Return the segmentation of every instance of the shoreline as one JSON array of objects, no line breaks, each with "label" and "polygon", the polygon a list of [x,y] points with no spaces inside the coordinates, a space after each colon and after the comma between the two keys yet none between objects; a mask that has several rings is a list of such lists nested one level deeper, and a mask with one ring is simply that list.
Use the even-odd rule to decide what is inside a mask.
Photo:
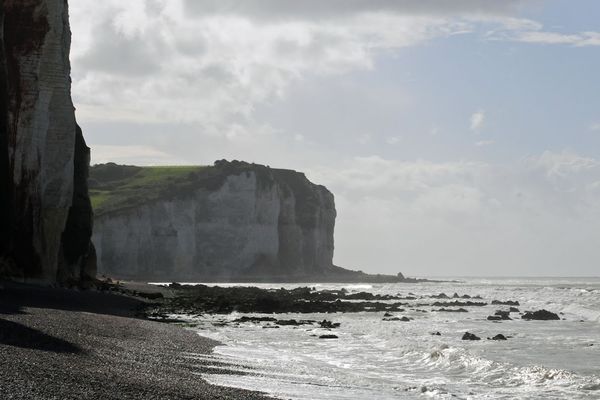
[{"label": "shoreline", "polygon": [[200,373],[211,368],[210,362],[189,362],[188,357],[195,355],[210,355],[217,342],[180,327],[143,318],[139,311],[148,304],[147,300],[119,294],[40,287],[11,283],[0,283],[0,362],[3,367],[0,371],[0,394],[8,395],[10,399],[73,399],[90,398],[117,399],[268,399],[265,394],[210,384],[200,377]]}]

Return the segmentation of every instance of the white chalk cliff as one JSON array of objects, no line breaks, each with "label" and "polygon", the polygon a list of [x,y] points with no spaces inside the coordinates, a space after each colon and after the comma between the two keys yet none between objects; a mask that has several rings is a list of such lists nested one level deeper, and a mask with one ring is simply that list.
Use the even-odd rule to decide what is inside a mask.
[{"label": "white chalk cliff", "polygon": [[187,182],[185,190],[176,185],[158,198],[103,211],[96,216],[93,240],[97,250],[99,272],[115,277],[149,280],[210,280],[283,281],[308,279],[339,273],[341,269],[333,266],[335,211],[334,196],[324,187],[311,183],[302,173],[237,162],[230,163],[221,161],[207,172]]}]

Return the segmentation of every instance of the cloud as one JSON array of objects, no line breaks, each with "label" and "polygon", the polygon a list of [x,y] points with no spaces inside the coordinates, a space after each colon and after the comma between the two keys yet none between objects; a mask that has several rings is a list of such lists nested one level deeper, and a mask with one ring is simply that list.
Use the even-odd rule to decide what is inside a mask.
[{"label": "cloud", "polygon": [[336,262],[340,265],[354,266],[369,269],[375,262],[380,270],[390,273],[402,271],[414,276],[425,270],[440,275],[486,275],[559,274],[569,268],[569,274],[592,274],[600,260],[596,242],[588,238],[597,236],[597,227],[600,222],[600,204],[597,200],[600,190],[600,160],[568,152],[546,152],[511,165],[480,162],[453,162],[437,163],[420,160],[397,161],[375,156],[356,158],[336,167],[315,169],[307,174],[311,180],[325,185],[336,194],[338,217],[336,224]]},{"label": "cloud", "polygon": [[592,131],[600,131],[600,122],[596,122],[596,123],[591,124],[589,129]]},{"label": "cloud", "polygon": [[600,46],[600,32],[586,32],[571,34],[567,34],[554,32],[540,31],[530,31],[526,32],[517,32],[512,38],[512,40],[520,42],[551,45],[558,44],[571,45],[577,47]]},{"label": "cloud", "polygon": [[109,162],[132,163],[140,165],[147,165],[156,162],[163,164],[185,164],[182,159],[167,153],[151,146],[139,145],[95,145],[92,150],[92,164],[97,164]]},{"label": "cloud", "polygon": [[386,143],[390,145],[394,145],[398,144],[402,141],[402,137],[398,136],[391,136],[386,139]]},{"label": "cloud", "polygon": [[589,172],[596,173],[600,172],[600,162],[594,158],[581,156],[573,152],[566,150],[560,153],[546,151],[539,156],[528,158],[526,161],[530,167],[544,171],[547,177],[551,179],[562,178],[569,179],[574,176],[580,176]]},{"label": "cloud", "polygon": [[470,129],[473,131],[479,131],[483,127],[485,120],[486,116],[484,111],[480,111],[473,113],[470,118]]},{"label": "cloud", "polygon": [[303,1],[248,0],[243,2],[230,0],[107,0],[100,2],[92,0],[79,0],[70,4],[73,39],[72,59],[73,69],[73,91],[80,121],[122,121],[152,123],[196,124],[199,133],[228,135],[234,125],[252,126],[257,105],[285,97],[290,86],[314,76],[340,75],[352,71],[373,69],[378,55],[421,44],[433,39],[473,31],[477,21],[511,20],[522,1],[491,2],[478,0],[463,0],[444,2],[430,0],[408,1],[361,0]]},{"label": "cloud", "polygon": [[495,141],[491,140],[482,140],[484,141],[479,141],[474,144],[478,147],[482,147],[489,146],[495,144]]},{"label": "cloud", "polygon": [[372,138],[372,135],[367,133],[359,136],[356,140],[359,144],[364,145],[371,142]]},{"label": "cloud", "polygon": [[502,18],[492,17],[488,21],[497,23],[501,29],[493,29],[487,32],[486,37],[490,40],[512,41],[532,44],[555,45],[569,45],[577,47],[600,46],[600,32],[594,31],[589,31],[569,33],[561,32],[555,32],[544,30],[544,26],[539,22],[521,18],[501,17]]},{"label": "cloud", "polygon": [[455,0],[451,2],[435,0],[401,0],[397,1],[381,0],[304,0],[300,2],[288,0],[184,0],[186,11],[200,15],[213,14],[228,14],[249,16],[255,18],[285,20],[308,19],[336,19],[345,18],[351,15],[367,13],[381,13],[411,15],[433,15],[437,16],[466,15],[480,16],[485,15],[506,15],[514,12],[523,1],[515,0],[507,0],[500,2],[493,2],[482,0]]}]

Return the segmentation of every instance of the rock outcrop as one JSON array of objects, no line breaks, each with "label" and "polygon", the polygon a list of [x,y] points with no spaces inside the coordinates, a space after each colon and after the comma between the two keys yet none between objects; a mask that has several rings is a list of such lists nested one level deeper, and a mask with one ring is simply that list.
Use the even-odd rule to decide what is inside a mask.
[{"label": "rock outcrop", "polygon": [[91,249],[92,212],[87,192],[87,171],[89,163],[89,150],[77,125],[70,93],[71,89],[69,54],[71,37],[66,0],[0,0],[0,17],[3,22],[0,33],[0,274],[27,280],[49,283],[77,283],[95,276],[93,255]]},{"label": "rock outcrop", "polygon": [[[172,176],[160,194],[148,192],[136,182],[151,182],[151,191],[161,186],[156,177],[158,170],[112,165],[93,167],[91,177],[96,188],[113,187],[112,196],[116,199],[112,207],[100,207],[95,222],[94,242],[97,250],[99,271],[111,276],[147,280],[275,280],[285,281],[337,276],[346,271],[333,265],[335,210],[334,197],[325,187],[313,184],[302,173],[240,162],[219,161],[215,166],[181,171],[179,180]],[[120,192],[115,186],[126,188],[137,187],[137,192],[126,191]],[[120,180],[121,184],[108,181],[108,175]]]},{"label": "rock outcrop", "polygon": [[555,313],[543,309],[537,311],[531,312],[527,312],[520,318],[527,320],[560,320],[560,316]]}]

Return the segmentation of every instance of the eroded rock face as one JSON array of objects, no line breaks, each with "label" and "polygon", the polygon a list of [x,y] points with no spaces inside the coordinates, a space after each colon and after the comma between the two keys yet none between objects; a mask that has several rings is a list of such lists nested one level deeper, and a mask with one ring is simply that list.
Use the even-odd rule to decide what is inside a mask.
[{"label": "eroded rock face", "polygon": [[58,281],[77,281],[94,275],[93,271],[83,270],[81,266],[91,264],[87,257],[89,252],[92,217],[86,185],[89,151],[77,127],[70,93],[71,89],[69,54],[71,37],[66,0],[5,0],[0,3],[0,11],[3,15],[0,62],[0,207],[7,211],[0,215],[0,265],[5,275],[51,283]]},{"label": "eroded rock face", "polygon": [[99,271],[110,276],[144,280],[272,280],[287,281],[337,272],[332,262],[334,247],[333,237],[336,214],[333,196],[325,187],[313,184],[301,173],[248,164],[232,170],[224,166],[220,169],[219,184],[212,187],[200,187],[188,193],[100,215],[95,220],[94,242],[97,249]]}]

